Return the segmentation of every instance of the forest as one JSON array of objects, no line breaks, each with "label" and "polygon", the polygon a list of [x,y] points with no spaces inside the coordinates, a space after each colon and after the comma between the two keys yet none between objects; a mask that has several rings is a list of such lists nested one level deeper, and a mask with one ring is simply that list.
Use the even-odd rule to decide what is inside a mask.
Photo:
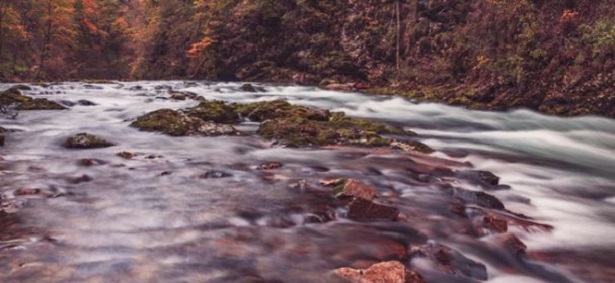
[{"label": "forest", "polygon": [[615,74],[615,8],[609,0],[521,0],[517,1],[495,0],[454,1],[434,0],[393,1],[369,0],[364,1],[266,0],[250,1],[232,0],[0,0],[0,80],[5,81],[48,81],[94,79],[203,79],[225,81],[256,81],[313,85],[344,90],[357,90],[380,94],[395,94],[421,100],[436,101],[478,109],[502,110],[517,107],[525,107],[553,114],[568,115],[598,114],[613,117]]},{"label": "forest", "polygon": [[132,282],[269,283],[519,283],[615,283],[615,46],[615,0],[0,0],[0,283]]}]

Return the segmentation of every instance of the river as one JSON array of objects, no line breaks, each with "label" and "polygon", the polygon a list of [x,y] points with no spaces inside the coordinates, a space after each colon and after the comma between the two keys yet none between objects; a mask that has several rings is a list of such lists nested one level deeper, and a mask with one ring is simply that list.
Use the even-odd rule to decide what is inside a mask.
[{"label": "river", "polygon": [[[241,84],[194,81],[140,81],[109,84],[65,83],[33,87],[22,93],[72,105],[68,111],[22,111],[16,119],[0,118],[0,125],[12,131],[0,151],[0,188],[5,212],[0,213],[0,282],[336,282],[330,271],[343,266],[365,266],[392,257],[381,253],[382,246],[401,245],[407,248],[432,243],[443,244],[486,266],[487,280],[443,273],[419,258],[409,263],[430,282],[612,282],[615,278],[615,120],[597,117],[559,118],[523,110],[508,112],[482,112],[432,103],[414,103],[405,99],[328,91],[312,87],[262,85],[266,92],[242,92]],[[391,152],[380,153],[348,148],[302,149],[280,148],[254,135],[226,137],[173,137],[139,131],[127,125],[141,114],[163,108],[180,109],[198,104],[197,100],[170,100],[169,89],[193,92],[205,98],[243,103],[283,98],[292,103],[337,111],[400,126],[418,133],[421,141],[437,150],[428,157],[417,156],[415,161]],[[418,182],[416,163],[447,164],[453,166],[493,172],[507,188],[487,191],[502,201],[508,211],[553,227],[509,225],[508,232],[527,245],[527,256],[520,258],[503,252],[498,234],[477,235],[466,230],[472,221],[453,218],[448,209],[450,198],[441,185],[475,191],[486,188],[441,175],[438,182]],[[318,224],[305,221],[327,203],[297,184],[306,183],[318,192],[318,179],[341,176],[355,178],[378,187],[409,219],[404,223],[363,223],[344,219],[345,208],[335,208],[336,220]],[[92,150],[68,150],[61,146],[67,136],[83,132],[98,134],[118,144],[114,147]],[[254,170],[262,162],[281,162],[283,167],[273,171]],[[201,176],[212,169],[230,174],[230,178],[206,179]],[[15,196],[16,189],[40,189],[41,195]],[[256,131],[258,124],[246,121],[237,128],[248,133]],[[115,155],[123,151],[136,153],[136,157],[127,161]],[[0,84],[0,89],[10,88],[10,84]]]}]

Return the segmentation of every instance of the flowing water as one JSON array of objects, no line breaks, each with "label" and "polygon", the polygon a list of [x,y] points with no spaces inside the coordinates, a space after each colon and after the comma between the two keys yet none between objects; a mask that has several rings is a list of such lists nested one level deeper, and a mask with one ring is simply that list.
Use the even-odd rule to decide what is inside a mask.
[{"label": "flowing water", "polygon": [[[22,111],[16,119],[1,118],[0,125],[10,130],[5,146],[0,148],[0,189],[2,209],[0,213],[0,282],[336,282],[330,271],[343,266],[365,267],[376,262],[406,257],[396,251],[441,243],[486,266],[487,278],[443,272],[426,260],[414,259],[407,262],[430,282],[613,282],[615,274],[615,121],[598,117],[555,118],[523,110],[505,113],[480,112],[436,104],[416,104],[403,99],[326,91],[310,87],[262,85],[267,92],[251,93],[240,91],[241,84],[199,82],[161,81],[106,84],[63,83],[45,87],[37,86],[23,93],[72,105],[68,111]],[[227,137],[173,137],[139,131],[128,126],[133,119],[149,111],[165,108],[178,109],[196,105],[198,101],[169,99],[169,89],[193,92],[203,97],[241,103],[282,98],[296,104],[329,109],[405,127],[418,133],[422,141],[438,151],[430,156],[351,148],[301,149],[278,148],[254,135]],[[346,219],[344,206],[335,206],[317,181],[325,177],[350,177],[377,186],[387,203],[397,206],[406,217],[406,222],[357,222]],[[435,172],[441,167],[451,168],[456,172],[470,169],[494,172],[509,189],[488,190],[505,204],[507,212],[466,206],[464,218],[451,212],[451,188],[478,192],[488,188]],[[527,247],[527,256],[519,257],[505,251],[500,234],[475,232],[471,215],[480,211],[497,214],[521,224],[527,215],[532,221],[548,225],[509,225],[508,233],[517,236]],[[105,137],[118,146],[92,150],[68,150],[61,146],[66,137],[83,131]],[[275,170],[257,170],[263,162],[280,162],[284,166]],[[237,128],[245,132],[254,132],[259,125],[247,121]],[[204,172],[228,173],[229,178],[203,178]],[[128,161],[115,155],[123,150],[137,155]],[[36,194],[22,193],[28,189],[38,190]]]}]

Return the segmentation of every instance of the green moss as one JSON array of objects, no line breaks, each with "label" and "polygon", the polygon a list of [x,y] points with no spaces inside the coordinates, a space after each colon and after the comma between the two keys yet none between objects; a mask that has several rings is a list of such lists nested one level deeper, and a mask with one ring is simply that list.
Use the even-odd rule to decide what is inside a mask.
[{"label": "green moss", "polygon": [[184,114],[174,110],[168,109],[161,109],[142,116],[132,123],[131,126],[144,131],[150,131],[161,132],[168,135],[175,136],[183,136],[188,135],[190,130],[194,123],[194,121]]},{"label": "green moss", "polygon": [[188,116],[195,117],[199,118],[205,121],[210,121],[218,123],[233,124],[240,122],[239,116],[232,107],[228,105],[221,101],[206,101],[201,103],[197,106],[184,111]]},{"label": "green moss", "polygon": [[352,118],[347,116],[341,112],[336,112],[331,114],[330,122],[338,128],[360,129],[364,134],[373,133],[373,135],[382,134],[389,134],[406,135],[410,133],[403,129],[398,127],[394,127],[370,121],[365,119],[357,118]]},{"label": "green moss", "polygon": [[243,117],[247,118],[253,121],[261,122],[266,120],[287,117],[303,117],[312,120],[327,121],[330,115],[329,111],[325,110],[315,109],[301,106],[293,105],[284,100],[275,100],[271,101],[258,102],[247,104],[233,104],[232,106],[235,112],[239,114]]},{"label": "green moss", "polygon": [[[352,119],[343,123],[338,123],[331,121],[324,121],[312,120],[301,117],[289,117],[268,120],[261,124],[257,132],[258,134],[267,139],[276,140],[285,145],[293,147],[335,145],[342,145],[365,146],[369,147],[388,146],[392,140],[387,138],[381,137],[377,132],[370,128],[375,125],[363,123],[353,123]],[[367,127],[362,127],[362,125],[367,125]]]},{"label": "green moss", "polygon": [[130,125],[143,131],[160,132],[172,136],[200,135],[205,136],[235,135],[238,134],[236,129],[229,125],[223,125],[210,121],[205,121],[197,117],[191,117],[181,112],[168,109],[161,109],[144,115],[138,118]]}]

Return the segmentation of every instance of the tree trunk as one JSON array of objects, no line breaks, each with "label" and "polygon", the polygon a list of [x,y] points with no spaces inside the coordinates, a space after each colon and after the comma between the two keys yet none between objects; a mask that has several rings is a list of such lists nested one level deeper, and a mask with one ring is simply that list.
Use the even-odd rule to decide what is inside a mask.
[{"label": "tree trunk", "polygon": [[8,7],[7,2],[6,0],[0,0],[0,58],[1,60],[4,46],[5,37],[4,28],[4,18],[8,11]]},{"label": "tree trunk", "polygon": [[400,1],[396,0],[395,6],[396,12],[396,23],[397,29],[396,34],[397,32],[396,39],[397,39],[396,46],[396,70],[399,71],[400,67],[400,55],[401,35],[401,26],[400,5]]},{"label": "tree trunk", "polygon": [[40,79],[41,72],[44,68],[45,63],[48,51],[51,43],[53,23],[52,24],[53,10],[53,0],[48,0],[47,5],[47,12],[48,18],[44,35],[43,48],[40,55],[39,68],[36,77]]}]

